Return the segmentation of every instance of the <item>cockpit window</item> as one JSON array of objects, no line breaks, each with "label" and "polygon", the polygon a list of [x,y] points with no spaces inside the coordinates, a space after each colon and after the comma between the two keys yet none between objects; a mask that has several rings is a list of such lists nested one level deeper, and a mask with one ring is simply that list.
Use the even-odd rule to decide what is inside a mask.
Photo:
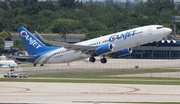
[{"label": "cockpit window", "polygon": [[163,26],[161,27],[157,27],[157,29],[165,28]]}]

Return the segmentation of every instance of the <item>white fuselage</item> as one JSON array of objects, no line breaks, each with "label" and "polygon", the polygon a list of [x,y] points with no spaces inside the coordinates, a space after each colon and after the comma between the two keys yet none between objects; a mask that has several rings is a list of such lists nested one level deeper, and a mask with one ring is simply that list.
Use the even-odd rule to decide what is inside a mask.
[{"label": "white fuselage", "polygon": [[17,67],[18,66],[16,62],[13,60],[0,60],[0,67]]},{"label": "white fuselage", "polygon": [[[102,55],[104,55],[115,52],[122,49],[129,47],[132,47],[147,43],[155,41],[160,39],[163,37],[165,37],[170,34],[171,30],[169,28],[159,28],[161,27],[163,26],[159,25],[149,25],[151,26],[146,26],[132,29],[116,33],[104,36],[89,40],[77,43],[76,44],[76,45],[91,46],[99,46],[105,44],[112,44],[113,46],[113,51],[112,51],[108,53]],[[35,62],[40,64],[49,63],[60,63],[69,62],[77,60],[79,60],[90,57],[90,55],[88,54],[84,54],[80,51],[71,50],[61,47],[56,50],[51,51],[41,56],[35,60]],[[125,34],[126,36],[127,37],[122,37],[121,34]],[[160,27],[158,28],[156,27]],[[111,38],[113,39],[110,39]]]}]

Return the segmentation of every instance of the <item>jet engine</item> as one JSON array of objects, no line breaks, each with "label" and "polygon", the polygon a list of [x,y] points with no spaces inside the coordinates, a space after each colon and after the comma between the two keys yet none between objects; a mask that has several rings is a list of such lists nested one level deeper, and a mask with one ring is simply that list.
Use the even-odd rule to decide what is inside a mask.
[{"label": "jet engine", "polygon": [[105,45],[97,46],[95,50],[96,55],[100,55],[105,53],[110,52],[113,50],[113,45],[111,44],[103,44]]},{"label": "jet engine", "polygon": [[122,50],[120,50],[114,53],[114,57],[119,57],[130,54],[132,53],[132,49],[130,48],[125,48]]}]

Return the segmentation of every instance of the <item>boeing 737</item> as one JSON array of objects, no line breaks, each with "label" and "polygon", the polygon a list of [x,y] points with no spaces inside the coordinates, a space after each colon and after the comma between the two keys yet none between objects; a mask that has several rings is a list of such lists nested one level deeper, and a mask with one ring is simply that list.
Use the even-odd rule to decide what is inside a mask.
[{"label": "boeing 737", "polygon": [[[106,56],[115,56],[117,57],[132,52],[131,48],[126,48],[128,47],[132,47],[151,42],[158,40],[165,37],[171,33],[173,31],[169,28],[164,27],[161,25],[148,25],[150,26],[145,26],[128,30],[111,34],[93,39],[88,40],[73,44],[63,43],[53,41],[49,41],[45,39],[38,34],[37,35],[40,40],[39,40],[35,37],[27,30],[23,27],[18,27],[18,31],[27,52],[28,52],[29,56],[25,56],[29,62],[33,62],[35,67],[37,63],[38,64],[41,64],[42,67],[45,63],[63,63],[70,62],[78,60],[81,60],[88,57],[90,62],[94,62],[96,61],[95,56],[102,56],[101,63],[106,63],[107,61],[105,57]],[[46,43],[51,44],[56,46],[46,46],[42,43]],[[22,57],[16,57],[20,59]]]}]

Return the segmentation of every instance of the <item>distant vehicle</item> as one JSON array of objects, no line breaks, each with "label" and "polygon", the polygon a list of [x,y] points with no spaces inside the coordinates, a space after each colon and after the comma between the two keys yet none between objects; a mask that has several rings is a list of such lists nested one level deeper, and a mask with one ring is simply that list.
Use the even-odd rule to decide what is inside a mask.
[{"label": "distant vehicle", "polygon": [[19,74],[19,78],[27,78],[28,76],[28,75],[24,73],[20,73],[22,74]]},{"label": "distant vehicle", "polygon": [[5,79],[6,78],[11,78],[9,77],[14,78],[18,77],[18,74],[14,74],[13,72],[9,72],[6,74],[4,74]]}]

